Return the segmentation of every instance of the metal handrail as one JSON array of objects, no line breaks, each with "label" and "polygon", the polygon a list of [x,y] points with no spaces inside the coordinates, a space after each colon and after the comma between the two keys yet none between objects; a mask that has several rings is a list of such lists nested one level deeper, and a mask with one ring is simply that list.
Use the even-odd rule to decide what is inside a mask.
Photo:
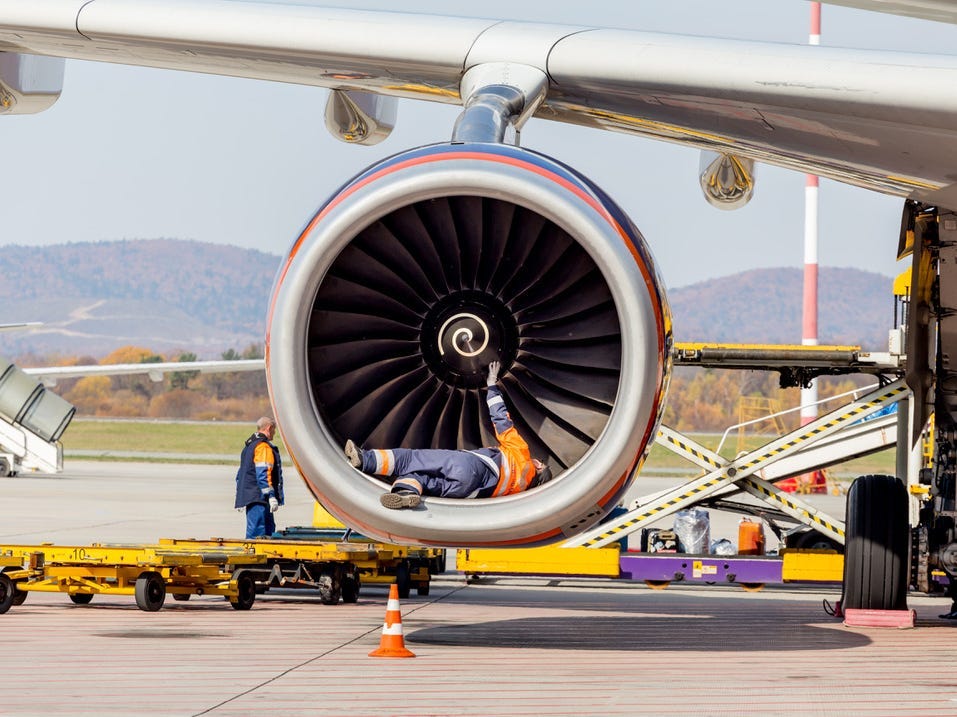
[{"label": "metal handrail", "polygon": [[[781,416],[801,410],[805,406],[799,406],[774,413],[761,417],[729,426],[724,432],[715,452],[720,454],[723,445],[729,433],[733,430],[741,428],[749,425],[766,421],[775,417]],[[876,382],[866,386],[825,398],[808,405],[813,405],[818,406],[840,398],[851,396],[852,400],[856,400],[859,394],[868,392],[880,385]]]}]

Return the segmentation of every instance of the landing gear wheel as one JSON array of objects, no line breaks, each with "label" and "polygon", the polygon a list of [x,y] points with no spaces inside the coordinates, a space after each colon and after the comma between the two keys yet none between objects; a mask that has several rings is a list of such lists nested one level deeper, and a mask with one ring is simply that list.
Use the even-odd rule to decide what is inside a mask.
[{"label": "landing gear wheel", "polygon": [[135,599],[137,607],[144,611],[151,612],[159,611],[163,606],[166,595],[166,587],[164,578],[157,572],[143,572],[137,579],[135,585]]},{"label": "landing gear wheel", "polygon": [[401,600],[409,598],[411,589],[411,583],[410,568],[406,562],[402,562],[397,566],[395,583],[397,586],[398,596]]},{"label": "landing gear wheel", "polygon": [[906,608],[906,599],[910,534],[908,523],[908,500],[905,485],[893,476],[881,475],[867,475],[856,479],[848,492],[845,531],[846,536],[842,607],[848,609],[900,610]]},{"label": "landing gear wheel", "polygon": [[646,586],[654,590],[664,590],[669,586],[671,581],[663,580],[644,580]]},{"label": "landing gear wheel", "polygon": [[7,575],[0,573],[0,614],[6,613],[14,603],[15,589],[14,583]]},{"label": "landing gear wheel", "polygon": [[326,570],[320,576],[318,581],[319,585],[319,593],[320,599],[323,604],[330,605],[338,604],[342,593],[342,587],[341,582],[336,574],[330,570]]},{"label": "landing gear wheel", "polygon": [[235,600],[230,599],[230,606],[237,610],[248,610],[254,605],[256,594],[256,585],[252,575],[247,572],[241,572],[237,578],[237,595]]},{"label": "landing gear wheel", "polygon": [[341,593],[343,603],[354,603],[358,602],[361,583],[358,569],[343,576]]},{"label": "landing gear wheel", "polygon": [[71,601],[75,604],[80,605],[85,605],[90,603],[93,598],[93,594],[89,593],[77,593],[75,594],[70,594],[69,597]]}]

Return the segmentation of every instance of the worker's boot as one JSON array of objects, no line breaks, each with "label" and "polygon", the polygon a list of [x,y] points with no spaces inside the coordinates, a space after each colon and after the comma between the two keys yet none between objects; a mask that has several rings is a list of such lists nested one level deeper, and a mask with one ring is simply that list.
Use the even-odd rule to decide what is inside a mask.
[{"label": "worker's boot", "polygon": [[361,470],[362,464],[362,460],[360,452],[358,448],[350,438],[346,443],[344,449],[345,456],[352,467]]},{"label": "worker's boot", "polygon": [[394,492],[386,493],[380,496],[380,503],[385,507],[391,509],[404,509],[417,507],[421,502],[421,495],[410,491],[402,491],[400,492]]}]

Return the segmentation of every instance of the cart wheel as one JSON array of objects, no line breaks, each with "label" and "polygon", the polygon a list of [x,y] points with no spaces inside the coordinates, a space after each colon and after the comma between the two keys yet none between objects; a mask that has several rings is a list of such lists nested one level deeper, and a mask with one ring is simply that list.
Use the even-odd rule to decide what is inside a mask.
[{"label": "cart wheel", "polygon": [[745,583],[743,582],[738,584],[746,591],[749,592],[757,592],[761,591],[765,587],[765,583]]},{"label": "cart wheel", "polygon": [[0,573],[0,614],[6,613],[14,603],[15,589],[14,583],[7,575]]},{"label": "cart wheel", "polygon": [[13,476],[14,474],[11,470],[8,460],[4,458],[0,458],[0,477],[4,477]]},{"label": "cart wheel", "polygon": [[166,592],[165,579],[157,572],[142,572],[136,581],[135,586],[135,598],[136,604],[141,610],[149,612],[159,611],[162,607],[165,600]]},{"label": "cart wheel", "polygon": [[360,577],[357,570],[352,573],[345,575],[342,581],[342,601],[345,603],[354,603],[358,602],[361,584]]},{"label": "cart wheel", "polygon": [[397,586],[398,596],[401,600],[409,598],[411,589],[411,584],[410,569],[408,563],[404,561],[397,565],[395,583]]},{"label": "cart wheel", "polygon": [[237,610],[248,610],[254,605],[256,594],[256,587],[255,582],[252,576],[249,572],[242,572],[237,578],[237,596],[235,601],[230,600],[230,605]]},{"label": "cart wheel", "polygon": [[172,593],[172,597],[174,601],[182,601],[184,602],[189,600],[192,594],[186,593]]},{"label": "cart wheel", "polygon": [[338,604],[342,594],[342,584],[337,575],[331,570],[327,568],[321,574],[318,580],[318,584],[319,596],[322,603],[328,605],[333,605]]},{"label": "cart wheel", "polygon": [[[19,588],[18,584],[15,580],[13,583],[14,587],[14,595],[12,605],[17,606],[22,605],[27,598],[28,592]],[[11,572],[21,569],[13,566],[4,567],[1,572]]]},{"label": "cart wheel", "polygon": [[654,590],[664,590],[669,586],[671,581],[665,580],[644,580],[646,586]]},{"label": "cart wheel", "polygon": [[430,581],[422,581],[417,584],[416,588],[418,596],[428,596],[430,591]]},{"label": "cart wheel", "polygon": [[70,594],[69,597],[71,601],[75,604],[80,605],[84,605],[88,604],[92,601],[93,597],[93,593],[77,593],[75,594]]}]

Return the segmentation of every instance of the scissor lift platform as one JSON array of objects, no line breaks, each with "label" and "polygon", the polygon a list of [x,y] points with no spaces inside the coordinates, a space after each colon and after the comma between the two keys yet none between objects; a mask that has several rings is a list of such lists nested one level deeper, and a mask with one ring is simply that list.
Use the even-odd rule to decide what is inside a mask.
[{"label": "scissor lift platform", "polygon": [[603,548],[584,548],[550,547],[519,549],[459,549],[456,563],[472,582],[484,576],[507,575],[530,575],[561,578],[598,577],[645,582],[652,589],[662,589],[673,583],[704,584],[736,584],[749,591],[759,590],[766,585],[793,582],[840,582],[843,574],[843,555],[831,550],[785,550],[778,556],[726,556],[673,553],[643,553],[635,551],[620,552],[617,543]]}]

